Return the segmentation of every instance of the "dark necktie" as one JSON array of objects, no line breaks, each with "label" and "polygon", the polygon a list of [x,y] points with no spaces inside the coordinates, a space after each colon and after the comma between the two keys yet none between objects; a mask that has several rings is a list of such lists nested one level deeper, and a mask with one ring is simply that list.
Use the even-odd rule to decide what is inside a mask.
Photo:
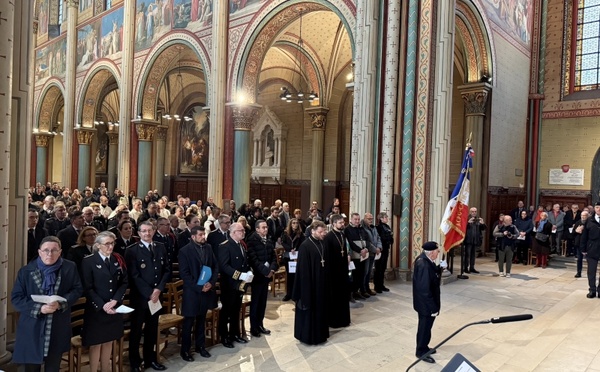
[{"label": "dark necktie", "polygon": [[35,230],[32,228],[30,228],[29,231],[29,233],[34,240],[35,238]]},{"label": "dark necktie", "polygon": [[108,257],[107,258],[106,257],[104,261],[105,263],[105,264],[110,271],[110,261]]},{"label": "dark necktie", "polygon": [[129,241],[125,239],[124,240],[125,247],[127,247],[129,245]]}]

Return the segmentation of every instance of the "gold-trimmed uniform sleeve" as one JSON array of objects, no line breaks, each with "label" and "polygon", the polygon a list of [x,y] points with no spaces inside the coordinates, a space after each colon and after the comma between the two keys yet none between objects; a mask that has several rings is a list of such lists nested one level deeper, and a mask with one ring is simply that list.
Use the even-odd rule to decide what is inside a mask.
[{"label": "gold-trimmed uniform sleeve", "polygon": [[232,277],[234,280],[238,280],[241,274],[242,274],[241,272],[236,270],[233,275]]}]

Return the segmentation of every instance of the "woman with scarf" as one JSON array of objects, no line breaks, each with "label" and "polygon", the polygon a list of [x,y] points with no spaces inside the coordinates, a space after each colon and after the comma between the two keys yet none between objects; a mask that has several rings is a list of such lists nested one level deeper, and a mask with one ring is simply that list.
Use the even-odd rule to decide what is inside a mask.
[{"label": "woman with scarf", "polygon": [[[61,259],[61,244],[59,239],[53,236],[49,236],[43,239],[38,250],[39,257],[20,269],[11,296],[12,304],[20,314],[17,326],[16,337],[12,362],[21,365],[19,371],[40,371],[43,364],[45,372],[59,372],[62,354],[70,350],[71,330],[71,307],[82,294],[83,290],[76,266],[72,261]],[[35,302],[30,295],[56,295],[62,297],[60,301]]]},{"label": "woman with scarf", "polygon": [[536,224],[536,228],[535,239],[533,240],[532,253],[536,253],[536,267],[547,268],[548,256],[550,252],[550,235],[552,232],[552,224],[547,221],[548,216],[546,212],[542,212],[540,215],[540,221]]},{"label": "woman with scarf", "polygon": [[122,303],[128,284],[126,267],[123,257],[117,253],[113,253],[116,237],[113,233],[106,231],[98,234],[93,245],[94,253],[84,258],[82,263],[84,288],[87,299],[85,310],[82,337],[82,345],[89,346],[90,354],[90,371],[97,371],[99,363],[103,372],[111,370],[112,341],[121,338],[124,332],[123,323],[123,316],[115,311]]}]

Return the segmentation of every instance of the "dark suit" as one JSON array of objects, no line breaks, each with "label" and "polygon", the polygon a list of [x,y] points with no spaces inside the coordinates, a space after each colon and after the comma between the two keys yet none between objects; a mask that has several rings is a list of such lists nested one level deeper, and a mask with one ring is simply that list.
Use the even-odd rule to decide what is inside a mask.
[{"label": "dark suit", "polygon": [[98,252],[86,257],[81,264],[83,273],[83,282],[85,294],[87,298],[84,317],[84,325],[82,335],[83,346],[95,345],[118,339],[123,336],[123,314],[108,314],[102,309],[105,304],[113,300],[117,302],[115,309],[122,304],[128,285],[127,271],[121,264],[115,255],[110,256],[108,266],[100,254]]},{"label": "dark suit", "polygon": [[268,287],[269,283],[272,279],[267,277],[271,271],[276,271],[278,268],[275,252],[274,243],[265,237],[264,240],[255,232],[247,239],[248,251],[248,262],[254,274],[254,278],[251,284],[251,300],[250,315],[251,331],[258,332],[263,325],[266,308],[268,293]]},{"label": "dark suit", "polygon": [[64,229],[70,225],[70,220],[66,218],[62,221],[55,218],[56,217],[51,217],[45,221],[44,226],[50,236],[57,236],[58,232]]},{"label": "dark suit", "polygon": [[223,233],[222,230],[218,229],[209,234],[207,238],[207,242],[212,248],[213,253],[217,258],[218,254],[218,248],[220,244],[228,239],[228,235],[229,235],[227,232]]},{"label": "dark suit", "polygon": [[600,223],[597,222],[595,213],[591,214],[585,222],[580,241],[580,247],[587,260],[587,274],[589,286],[589,291],[595,294],[598,288],[596,284],[596,276],[598,261],[600,258]]},{"label": "dark suit", "polygon": [[47,230],[43,228],[38,225],[33,229],[28,229],[27,250],[27,263],[38,257],[38,252],[37,252],[41,242],[48,234]]},{"label": "dark suit", "polygon": [[178,250],[177,241],[174,235],[172,235],[169,231],[168,235],[163,236],[157,231],[153,237],[153,241],[161,243],[164,245],[167,252],[167,255],[172,269],[172,265],[174,262],[178,262]]},{"label": "dark suit", "polygon": [[[212,248],[207,244],[201,246],[194,242],[187,245],[180,250],[178,255],[180,264],[180,276],[184,283],[183,289],[182,312],[184,319],[182,330],[182,341],[181,352],[190,352],[191,344],[192,329],[195,322],[195,339],[196,351],[205,346],[205,321],[207,310],[216,307],[216,296],[215,287],[218,275],[218,263],[216,258],[212,252]],[[202,292],[203,286],[197,284],[199,278],[204,265],[212,269],[212,275],[209,281],[212,286],[210,290],[206,292]]]},{"label": "dark suit", "polygon": [[[82,263],[85,257],[93,254],[93,250],[92,247],[87,248],[86,244],[81,246],[74,246],[68,249],[68,252],[66,256],[67,259],[72,261],[76,264],[78,272],[82,281],[83,281],[83,276]],[[65,249],[63,249],[64,254]]]},{"label": "dark suit", "polygon": [[247,260],[247,255],[243,247],[231,238],[219,245],[218,253],[219,269],[221,276],[220,282],[221,288],[221,296],[222,308],[220,313],[219,326],[219,332],[221,335],[221,339],[229,339],[235,336],[240,336],[239,321],[239,314],[241,306],[242,298],[244,291],[239,289],[242,282],[239,278],[239,275],[250,270]]},{"label": "dark suit", "polygon": [[440,299],[440,287],[441,269],[425,255],[424,251],[417,258],[414,264],[413,279],[413,308],[418,314],[418,323],[416,352],[416,356],[419,357],[429,351],[428,345],[431,339],[431,331],[435,318],[433,314],[439,315],[441,302]]},{"label": "dark suit", "polygon": [[154,350],[157,340],[158,319],[160,311],[152,315],[149,310],[148,303],[154,290],[157,289],[162,293],[171,278],[171,272],[166,250],[161,243],[153,242],[149,249],[141,242],[126,248],[125,258],[129,274],[131,307],[135,309],[131,317],[132,321],[129,344],[130,361],[132,368],[141,366],[141,359],[139,353],[139,346],[142,334],[142,327],[145,323],[144,334],[143,355],[146,367],[152,362],[157,362]]},{"label": "dark suit", "polygon": [[570,209],[565,213],[564,222],[564,230],[563,235],[567,241],[567,256],[574,255],[576,247],[574,244],[575,233],[570,233],[568,229],[573,228],[575,223],[581,220],[581,211],[578,210],[574,213],[572,209]]},{"label": "dark suit", "polygon": [[62,257],[66,259],[70,250],[69,248],[77,244],[77,240],[79,233],[73,226],[69,226],[57,232],[57,238],[61,241],[62,253]]},{"label": "dark suit", "polygon": [[183,247],[187,245],[191,242],[192,242],[190,229],[186,228],[178,235],[177,239],[177,243],[178,247]]},{"label": "dark suit", "polygon": [[275,218],[270,217],[265,221],[267,222],[268,230],[268,238],[274,243],[276,242],[281,235],[283,233],[284,229],[279,218],[275,219]]}]

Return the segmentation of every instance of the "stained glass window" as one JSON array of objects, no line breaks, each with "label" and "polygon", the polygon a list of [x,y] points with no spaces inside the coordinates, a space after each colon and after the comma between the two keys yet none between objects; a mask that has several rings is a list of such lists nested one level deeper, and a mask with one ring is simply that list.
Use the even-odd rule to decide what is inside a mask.
[{"label": "stained glass window", "polygon": [[577,32],[576,37],[574,69],[575,74],[574,85],[574,91],[582,91],[600,89],[600,0],[579,0],[577,10]]}]

